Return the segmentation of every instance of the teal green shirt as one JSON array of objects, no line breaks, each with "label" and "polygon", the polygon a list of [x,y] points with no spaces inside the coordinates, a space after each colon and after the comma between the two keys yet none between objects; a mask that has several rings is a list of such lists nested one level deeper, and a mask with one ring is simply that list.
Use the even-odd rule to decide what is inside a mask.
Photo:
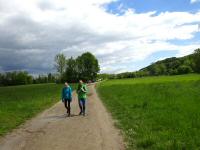
[{"label": "teal green shirt", "polygon": [[66,100],[64,99],[72,100],[72,90],[70,86],[66,87],[64,87],[62,91],[62,101]]},{"label": "teal green shirt", "polygon": [[86,99],[87,95],[87,86],[84,84],[81,85],[79,84],[77,89],[78,99]]}]

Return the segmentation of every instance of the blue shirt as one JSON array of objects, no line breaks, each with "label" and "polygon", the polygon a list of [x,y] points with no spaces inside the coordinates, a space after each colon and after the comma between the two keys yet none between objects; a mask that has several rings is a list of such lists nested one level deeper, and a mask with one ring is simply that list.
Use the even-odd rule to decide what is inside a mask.
[{"label": "blue shirt", "polygon": [[66,100],[64,99],[71,100],[72,100],[72,90],[70,86],[66,87],[64,87],[62,91],[62,101]]}]

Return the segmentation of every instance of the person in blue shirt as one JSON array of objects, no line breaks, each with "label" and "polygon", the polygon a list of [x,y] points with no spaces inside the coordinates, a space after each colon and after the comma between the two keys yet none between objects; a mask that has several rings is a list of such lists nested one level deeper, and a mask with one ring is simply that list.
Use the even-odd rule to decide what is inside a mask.
[{"label": "person in blue shirt", "polygon": [[67,82],[65,82],[65,86],[62,90],[62,103],[63,101],[65,108],[67,109],[67,113],[69,117],[71,113],[71,109],[70,104],[72,100],[72,89],[71,88]]}]

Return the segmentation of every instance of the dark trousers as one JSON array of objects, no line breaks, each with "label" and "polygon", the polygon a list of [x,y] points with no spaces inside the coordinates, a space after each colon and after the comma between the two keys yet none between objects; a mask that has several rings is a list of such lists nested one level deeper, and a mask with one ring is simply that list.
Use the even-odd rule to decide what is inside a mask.
[{"label": "dark trousers", "polygon": [[80,113],[86,114],[85,113],[85,103],[86,99],[82,98],[80,100],[79,98],[79,103]]},{"label": "dark trousers", "polygon": [[67,109],[67,112],[70,116],[71,110],[71,106],[70,105],[71,101],[70,100],[66,100],[65,98],[64,104],[66,109]]}]

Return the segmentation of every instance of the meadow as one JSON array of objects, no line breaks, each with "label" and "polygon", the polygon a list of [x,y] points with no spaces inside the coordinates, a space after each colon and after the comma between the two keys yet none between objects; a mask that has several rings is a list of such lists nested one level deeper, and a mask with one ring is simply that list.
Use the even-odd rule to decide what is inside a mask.
[{"label": "meadow", "polygon": [[133,150],[131,149],[141,150],[145,149],[152,150],[200,150],[200,75],[194,74],[189,75],[170,76],[152,77],[147,77],[135,79],[130,79],[108,80],[98,84],[97,89],[100,97],[116,121],[116,126],[122,130],[127,144],[127,149]]},{"label": "meadow", "polygon": [[[51,106],[55,103],[59,101],[61,98],[61,90],[63,86],[64,85],[58,84],[38,84],[34,85],[26,85],[16,86],[0,87],[0,136],[4,135],[5,134],[18,126],[27,120],[43,110]],[[76,85],[72,85],[73,87]]]}]

